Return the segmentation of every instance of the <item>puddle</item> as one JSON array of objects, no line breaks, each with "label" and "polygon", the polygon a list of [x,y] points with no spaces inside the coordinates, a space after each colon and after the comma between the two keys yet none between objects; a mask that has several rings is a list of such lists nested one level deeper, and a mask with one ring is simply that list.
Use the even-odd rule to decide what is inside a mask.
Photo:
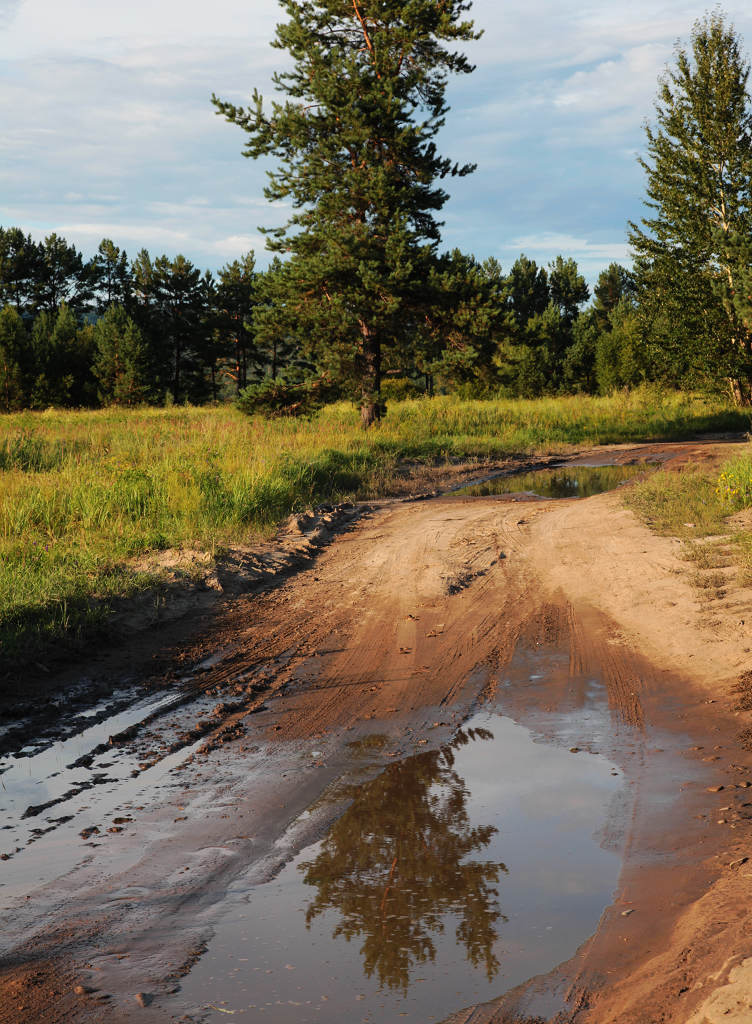
[{"label": "puddle", "polygon": [[584,498],[611,490],[657,466],[657,464],[644,462],[624,465],[600,466],[590,466],[579,464],[559,467],[511,476],[501,476],[452,492],[456,495],[478,497],[519,494],[543,498]]},{"label": "puddle", "polygon": [[207,952],[184,980],[179,1001],[202,1021],[271,1020],[278,1024],[416,1021],[439,1021],[468,1004],[488,1000],[567,959],[594,929],[617,884],[621,857],[600,845],[598,834],[624,784],[607,758],[543,743],[525,728],[496,713],[477,714],[448,745],[390,765],[375,778],[350,789],[351,804],[322,841],[304,850],[271,882],[258,888],[241,879],[229,894],[229,910],[219,922]]}]

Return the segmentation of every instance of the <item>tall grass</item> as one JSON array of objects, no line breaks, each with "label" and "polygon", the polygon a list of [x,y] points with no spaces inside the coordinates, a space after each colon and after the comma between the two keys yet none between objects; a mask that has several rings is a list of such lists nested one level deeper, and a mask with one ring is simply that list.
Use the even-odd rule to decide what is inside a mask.
[{"label": "tall grass", "polygon": [[699,431],[747,428],[748,419],[719,402],[698,397],[644,391],[610,398],[567,398],[526,401],[471,402],[442,398],[395,402],[384,422],[367,433],[360,429],[356,410],[342,402],[303,422],[250,419],[231,409],[188,408],[28,413],[0,416],[0,644],[6,656],[37,641],[75,631],[106,611],[99,602],[149,586],[154,578],[133,568],[133,557],[150,550],[188,546],[210,551],[269,532],[288,513],[323,501],[372,496],[386,488],[401,459],[428,461],[564,450],[574,445],[679,437]]}]

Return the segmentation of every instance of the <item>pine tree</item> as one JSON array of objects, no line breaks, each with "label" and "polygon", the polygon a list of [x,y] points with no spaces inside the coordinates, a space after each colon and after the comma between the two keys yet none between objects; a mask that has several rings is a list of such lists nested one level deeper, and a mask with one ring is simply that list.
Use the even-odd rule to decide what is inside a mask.
[{"label": "pine tree", "polygon": [[550,300],[549,278],[545,268],[539,268],[534,261],[521,254],[512,266],[508,279],[509,297],[510,307],[520,327],[525,327],[530,318],[543,313]]},{"label": "pine tree", "polygon": [[91,262],[89,273],[91,287],[95,294],[96,310],[101,317],[111,306],[119,305],[127,308],[131,300],[132,279],[127,254],[106,237],[99,245],[97,253]]},{"label": "pine tree", "polygon": [[229,344],[231,355],[229,374],[233,380],[238,393],[249,384],[249,373],[254,354],[252,316],[256,302],[255,294],[258,277],[253,253],[249,253],[240,259],[229,263],[219,270],[216,298],[218,329],[221,335]]},{"label": "pine tree", "polygon": [[612,262],[605,270],[601,271],[593,291],[594,302],[593,309],[598,326],[602,330],[610,330],[609,315],[623,297],[634,295],[635,289],[635,282],[633,273],[616,262]]},{"label": "pine tree", "polygon": [[29,234],[25,236],[19,228],[0,229],[0,305],[11,304],[22,314],[29,313],[34,309],[34,299],[36,284],[41,268],[41,246],[34,242]]},{"label": "pine tree", "polygon": [[14,306],[7,305],[0,312],[0,411],[9,412],[21,409],[26,405],[26,395],[24,379],[24,368],[28,358],[28,339],[22,318]]},{"label": "pine tree", "polygon": [[32,368],[31,372],[30,403],[32,408],[83,406],[95,404],[95,390],[91,370],[92,355],[90,334],[87,329],[80,329],[73,311],[64,302],[55,314],[44,310],[37,316],[32,327],[30,344]]},{"label": "pine tree", "polygon": [[98,383],[98,395],[102,404],[137,405],[146,401],[149,395],[147,358],[146,347],[139,329],[122,306],[112,305],[93,327],[94,349],[93,371]]},{"label": "pine tree", "polygon": [[295,211],[285,227],[267,232],[269,249],[291,256],[277,276],[280,331],[292,331],[321,364],[333,366],[352,380],[360,394],[362,423],[367,427],[379,416],[382,358],[387,347],[409,346],[413,309],[421,300],[421,284],[428,278],[440,235],[435,215],[449,198],[436,179],[471,173],[472,165],[458,166],[438,154],[435,141],[449,110],[444,100],[448,74],[473,71],[465,56],[446,47],[479,37],[463,16],[471,4],[462,0],[280,0],[290,20],[278,26],[274,46],[290,53],[294,68],[274,75],[275,85],[287,98],[267,111],[257,91],[248,109],[212,97],[218,113],[247,132],[245,156],[275,156],[280,165],[270,173],[266,198],[291,203]]},{"label": "pine tree", "polygon": [[39,267],[36,277],[36,307],[54,314],[64,303],[74,314],[81,314],[85,309],[91,297],[88,267],[74,245],[69,245],[65,239],[54,233],[45,238],[40,248],[40,258]]},{"label": "pine tree", "polygon": [[[647,206],[654,212],[638,225],[631,223],[630,241],[637,258],[637,274],[641,297],[648,294],[673,310],[672,325],[661,341],[680,358],[668,360],[676,370],[685,362],[684,373],[699,372],[711,378],[724,373],[738,402],[752,400],[752,336],[729,299],[737,291],[736,268],[730,242],[736,236],[749,237],[752,232],[752,115],[748,90],[749,62],[743,57],[739,38],[720,13],[713,13],[696,22],[691,36],[691,52],[679,47],[674,67],[660,80],[655,127],[646,127],[648,159],[640,161],[647,175]],[[692,333],[699,319],[709,326],[701,331],[702,345],[690,352],[688,361],[680,352],[682,341],[691,347],[697,335]]]}]

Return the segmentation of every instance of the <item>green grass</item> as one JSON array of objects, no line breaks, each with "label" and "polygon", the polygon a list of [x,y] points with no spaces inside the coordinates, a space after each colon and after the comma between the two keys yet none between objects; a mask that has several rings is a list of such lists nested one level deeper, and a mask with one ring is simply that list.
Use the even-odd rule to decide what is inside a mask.
[{"label": "green grass", "polygon": [[81,632],[106,618],[108,601],[153,586],[155,577],[133,567],[134,558],[149,551],[188,546],[212,552],[268,534],[286,514],[324,501],[371,497],[386,491],[402,459],[432,462],[468,458],[489,458],[538,452],[563,452],[576,445],[684,437],[702,431],[745,430],[749,418],[715,400],[646,390],[607,398],[567,398],[532,401],[461,401],[448,398],[412,400],[392,404],[385,422],[366,433],[359,428],[357,410],[342,402],[305,421],[250,419],[231,409],[189,408],[28,413],[0,416],[0,648],[7,659],[53,639]]},{"label": "green grass", "polygon": [[716,597],[724,596],[729,580],[717,570],[733,569],[737,585],[752,586],[752,533],[730,519],[734,514],[752,507],[752,453],[746,453],[725,463],[717,475],[695,471],[672,472],[663,470],[655,473],[629,490],[625,496],[625,503],[640,515],[647,525],[660,534],[679,537],[685,541],[682,550],[683,557],[694,564],[696,569],[691,578],[695,587]]},{"label": "green grass", "polygon": [[640,515],[654,531],[664,535],[676,536],[687,540],[722,533],[729,509],[718,494],[716,478],[700,472],[690,470],[678,473],[667,470],[658,470],[643,481],[637,484],[626,493],[625,503]]}]

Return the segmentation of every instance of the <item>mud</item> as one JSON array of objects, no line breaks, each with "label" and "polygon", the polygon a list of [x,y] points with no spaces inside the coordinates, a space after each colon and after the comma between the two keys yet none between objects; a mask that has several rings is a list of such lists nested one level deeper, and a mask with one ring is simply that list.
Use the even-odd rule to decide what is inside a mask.
[{"label": "mud", "polygon": [[[749,724],[735,688],[749,664],[750,641],[737,622],[748,595],[739,591],[705,623],[675,544],[647,533],[611,492],[580,502],[553,501],[521,507],[491,499],[442,498],[375,504],[335,528],[297,564],[214,598],[212,608],[97,662],[33,684],[52,701],[41,720],[46,736],[34,734],[33,707],[25,734],[9,715],[3,766],[14,787],[1,793],[14,835],[0,867],[3,947],[1,1021],[149,1021],[220,1019],[235,1005],[211,1010],[186,998],[238,893],[271,883],[347,813],[353,780],[446,748],[468,718],[494,709],[563,749],[567,757],[602,756],[619,767],[626,797],[609,812],[597,844],[623,864],[616,889],[591,939],[555,970],[506,992],[515,981],[446,1008],[448,1021],[682,1021],[743,999],[751,947],[744,914],[752,872],[746,870],[752,765],[737,736]],[[601,458],[668,460],[671,467],[723,458],[727,449],[718,444],[618,447]],[[73,682],[84,699],[68,709],[58,695]],[[49,831],[33,837],[21,830],[36,822]],[[535,668],[542,652],[549,652],[546,671]],[[525,970],[549,971],[552,961]]]}]

